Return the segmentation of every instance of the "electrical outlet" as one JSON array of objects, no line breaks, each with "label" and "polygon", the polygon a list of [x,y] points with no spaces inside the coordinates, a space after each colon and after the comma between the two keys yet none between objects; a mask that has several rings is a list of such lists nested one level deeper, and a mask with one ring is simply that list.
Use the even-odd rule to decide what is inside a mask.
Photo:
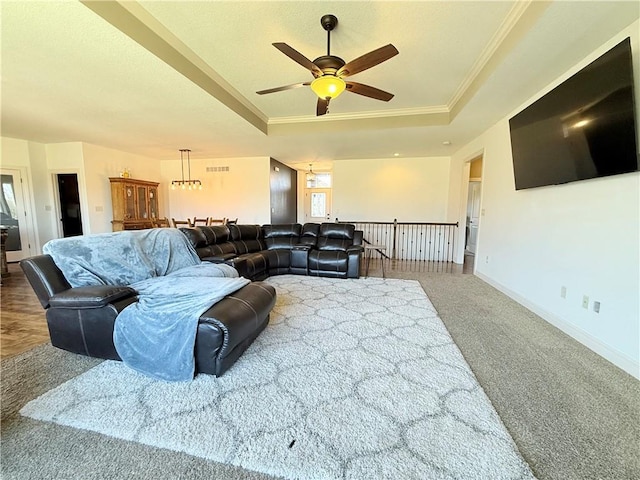
[{"label": "electrical outlet", "polygon": [[490,263],[489,262],[489,256],[486,256],[485,261],[486,264]]},{"label": "electrical outlet", "polygon": [[567,290],[566,286],[561,286],[561,289],[560,294],[561,298],[566,299],[567,291]]},{"label": "electrical outlet", "polygon": [[599,313],[600,311],[600,302],[598,301],[594,301],[593,304],[593,310],[595,313]]},{"label": "electrical outlet", "polygon": [[582,306],[583,308],[588,309],[589,303],[589,298],[587,295],[583,295]]}]

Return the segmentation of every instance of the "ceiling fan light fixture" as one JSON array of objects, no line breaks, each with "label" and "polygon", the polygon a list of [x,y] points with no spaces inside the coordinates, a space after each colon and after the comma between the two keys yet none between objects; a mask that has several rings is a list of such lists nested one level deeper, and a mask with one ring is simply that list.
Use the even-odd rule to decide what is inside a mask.
[{"label": "ceiling fan light fixture", "polygon": [[346,88],[346,82],[340,78],[334,75],[329,74],[318,77],[312,81],[310,87],[319,98],[324,99],[333,99],[339,96]]}]

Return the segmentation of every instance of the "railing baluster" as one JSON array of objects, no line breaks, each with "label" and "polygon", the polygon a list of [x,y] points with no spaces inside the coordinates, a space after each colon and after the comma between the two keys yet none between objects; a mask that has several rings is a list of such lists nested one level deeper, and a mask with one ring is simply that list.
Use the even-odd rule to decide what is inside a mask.
[{"label": "railing baluster", "polygon": [[436,270],[450,268],[439,263],[453,263],[455,252],[456,229],[459,227],[458,223],[412,222],[398,222],[396,218],[391,222],[349,221],[341,221],[336,218],[336,222],[355,224],[356,228],[362,231],[365,243],[383,245],[387,247],[386,257],[393,259],[415,262],[419,261],[433,263]]}]

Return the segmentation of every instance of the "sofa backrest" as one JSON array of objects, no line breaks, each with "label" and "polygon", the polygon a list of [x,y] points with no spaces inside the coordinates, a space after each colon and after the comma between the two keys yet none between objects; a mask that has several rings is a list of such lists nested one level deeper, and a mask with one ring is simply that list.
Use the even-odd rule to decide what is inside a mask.
[{"label": "sofa backrest", "polygon": [[290,249],[299,243],[302,227],[299,223],[293,224],[277,224],[263,225],[262,230],[263,236],[267,249],[271,250],[276,249]]},{"label": "sofa backrest", "polygon": [[320,224],[316,223],[305,223],[302,228],[299,244],[314,247],[316,246],[319,232]]},{"label": "sofa backrest", "polygon": [[282,249],[289,249],[297,245],[304,245],[321,250],[333,250],[346,251],[351,245],[362,245],[362,232],[355,229],[355,225],[338,223],[306,223],[302,226],[298,223],[282,224],[250,225],[238,224],[180,228],[194,247],[200,258],[213,257],[233,253],[239,255],[265,250]]},{"label": "sofa backrest", "polygon": [[214,225],[212,226],[203,226],[199,227],[202,232],[205,236],[208,244],[221,244],[229,241],[231,236],[229,228],[225,225]]},{"label": "sofa backrest", "polygon": [[260,251],[266,249],[265,243],[262,239],[262,228],[258,225],[242,225],[232,224],[228,226],[231,234],[231,240],[234,244],[236,249],[236,253],[242,254]]},{"label": "sofa backrest", "polygon": [[41,304],[45,309],[49,308],[49,301],[52,296],[56,294],[71,288],[71,286],[55,263],[50,255],[38,255],[20,261],[20,265],[37,296]]},{"label": "sofa backrest", "polygon": [[333,250],[344,251],[354,244],[355,227],[353,224],[331,223],[324,223],[320,225],[317,246],[318,250]]},{"label": "sofa backrest", "polygon": [[234,243],[230,242],[230,230],[225,226],[221,225],[219,226],[180,227],[180,229],[194,247],[197,253],[200,258],[211,257],[231,253],[237,253]]}]

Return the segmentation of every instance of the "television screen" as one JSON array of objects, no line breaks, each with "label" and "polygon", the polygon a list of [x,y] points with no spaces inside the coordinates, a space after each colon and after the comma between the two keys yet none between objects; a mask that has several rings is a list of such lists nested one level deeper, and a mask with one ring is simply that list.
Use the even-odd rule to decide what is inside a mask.
[{"label": "television screen", "polygon": [[563,183],[637,171],[638,165],[631,46],[629,37],[509,120],[516,190]]}]

